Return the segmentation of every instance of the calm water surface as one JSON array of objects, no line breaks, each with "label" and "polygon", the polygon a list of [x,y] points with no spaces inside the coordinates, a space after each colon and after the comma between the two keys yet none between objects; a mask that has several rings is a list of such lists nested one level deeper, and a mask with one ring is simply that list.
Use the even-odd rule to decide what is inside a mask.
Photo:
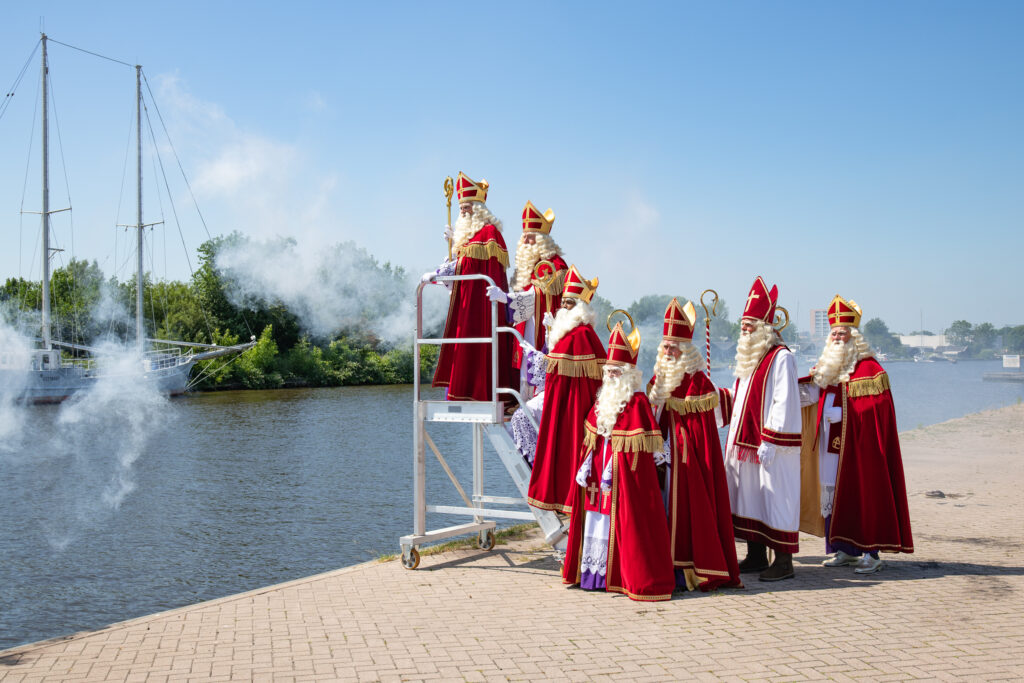
[{"label": "calm water surface", "polygon": [[[149,412],[140,418],[133,406],[102,410],[87,419],[70,420],[64,407],[7,407],[3,420],[14,420],[0,446],[0,649],[315,574],[397,552],[397,538],[411,532],[411,386],[213,393],[167,401],[158,417]],[[981,373],[1000,369],[997,362],[954,364],[889,363],[900,428],[904,430],[1023,400],[1024,384],[982,383]],[[471,433],[462,425],[430,425],[430,433],[466,486],[469,482]],[[428,497],[432,503],[462,503],[432,457],[428,462]],[[503,467],[487,457],[488,494],[516,495]],[[456,523],[460,518],[428,519],[428,529]],[[728,382],[725,368],[714,371],[716,382]]]}]

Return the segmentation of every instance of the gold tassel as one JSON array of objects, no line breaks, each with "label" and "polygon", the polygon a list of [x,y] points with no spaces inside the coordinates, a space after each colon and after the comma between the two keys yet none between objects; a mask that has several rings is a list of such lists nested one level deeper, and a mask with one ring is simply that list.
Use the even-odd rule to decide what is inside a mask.
[{"label": "gold tassel", "polygon": [[[664,445],[664,439],[659,431],[637,431],[637,433],[626,432],[622,430],[613,430],[611,437],[612,452],[638,453],[645,452],[653,453],[661,451]],[[584,443],[587,448],[592,449],[596,448],[597,437],[596,428],[588,422],[585,425]]]},{"label": "gold tassel", "polygon": [[719,398],[718,394],[713,392],[705,395],[689,397],[682,399],[670,397],[666,400],[666,407],[680,415],[685,415],[695,413],[701,413],[711,411],[719,405]]},{"label": "gold tassel", "polygon": [[873,377],[856,379],[849,381],[847,391],[848,397],[853,398],[878,395],[890,389],[890,385],[887,373],[883,372]]},{"label": "gold tassel", "polygon": [[602,365],[606,363],[604,359],[600,359],[593,355],[579,356],[571,356],[559,354],[548,354],[547,373],[554,373],[567,377],[586,377],[597,380],[602,379]]},{"label": "gold tassel", "polygon": [[509,259],[507,251],[499,245],[498,241],[490,240],[484,243],[469,243],[463,245],[458,248],[458,256],[481,260],[488,260],[496,257],[503,268],[507,268],[509,264]]}]

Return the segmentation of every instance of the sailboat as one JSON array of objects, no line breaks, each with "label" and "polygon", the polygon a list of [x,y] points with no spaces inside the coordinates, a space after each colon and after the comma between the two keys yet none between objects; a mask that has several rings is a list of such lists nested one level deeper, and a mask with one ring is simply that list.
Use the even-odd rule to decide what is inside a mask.
[{"label": "sailboat", "polygon": [[[42,153],[42,272],[41,337],[35,341],[40,346],[25,353],[0,349],[0,382],[15,389],[18,400],[33,403],[53,403],[62,401],[88,388],[114,372],[126,373],[122,366],[105,368],[100,359],[65,358],[62,349],[84,352],[96,352],[92,347],[52,339],[51,335],[50,256],[54,250],[50,246],[50,216],[53,212],[49,205],[49,141],[47,35],[41,35],[42,121],[41,129]],[[170,395],[181,395],[187,390],[192,367],[199,361],[244,351],[255,344],[254,336],[248,343],[226,346],[146,338],[143,314],[144,232],[142,193],[142,113],[141,66],[136,65],[136,117],[137,222],[129,227],[137,229],[135,340],[134,353],[140,365],[131,376],[152,386],[158,391]],[[171,349],[151,349],[154,343]]]}]

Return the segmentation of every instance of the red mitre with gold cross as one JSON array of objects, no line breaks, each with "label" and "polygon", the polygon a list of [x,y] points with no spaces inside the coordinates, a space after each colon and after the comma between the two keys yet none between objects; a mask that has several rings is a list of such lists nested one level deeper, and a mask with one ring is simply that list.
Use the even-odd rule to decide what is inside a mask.
[{"label": "red mitre with gold cross", "polygon": [[598,278],[594,278],[590,280],[585,279],[579,272],[574,263],[570,267],[565,277],[562,298],[573,298],[578,299],[586,303],[590,303],[598,285]]},{"label": "red mitre with gold cross", "polygon": [[673,298],[666,309],[663,328],[663,339],[669,341],[691,341],[693,336],[696,320],[696,312],[691,300],[684,306],[680,305],[677,298]]},{"label": "red mitre with gold cross", "polygon": [[862,310],[853,300],[846,300],[837,294],[830,303],[827,310],[830,327],[843,326],[857,328],[861,320]]},{"label": "red mitre with gold cross", "polygon": [[639,329],[635,328],[627,335],[623,331],[622,321],[616,324],[610,335],[607,362],[631,365],[635,366],[641,340]]},{"label": "red mitre with gold cross", "polygon": [[773,285],[770,291],[762,277],[758,276],[751,287],[745,306],[742,317],[757,319],[771,325],[774,320],[778,294],[778,287]]},{"label": "red mitre with gold cross", "polygon": [[460,171],[457,178],[456,185],[457,198],[459,203],[472,202],[485,202],[489,186],[486,180],[482,180],[477,183]]},{"label": "red mitre with gold cross", "polygon": [[524,233],[530,232],[544,234],[549,234],[552,228],[555,217],[554,211],[549,208],[542,215],[539,210],[528,200],[522,212],[523,228]]}]

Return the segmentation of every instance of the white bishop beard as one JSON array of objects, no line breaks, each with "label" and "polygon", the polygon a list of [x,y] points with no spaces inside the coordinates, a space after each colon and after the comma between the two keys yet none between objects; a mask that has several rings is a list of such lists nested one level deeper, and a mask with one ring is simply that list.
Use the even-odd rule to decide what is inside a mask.
[{"label": "white bishop beard", "polygon": [[[521,237],[517,247],[515,262],[515,270],[512,287],[513,291],[523,291],[530,284],[536,264],[542,260],[547,260],[557,254],[562,254],[561,250],[550,236],[542,233],[535,233],[535,244],[526,244]],[[524,231],[523,236],[527,235]]]},{"label": "white bishop beard", "polygon": [[655,382],[649,393],[649,397],[652,403],[662,405],[676,388],[687,374],[703,371],[705,365],[703,357],[691,342],[677,342],[682,353],[678,359],[674,359],[659,348],[654,370],[655,374]]},{"label": "white bishop beard", "polygon": [[460,213],[453,230],[453,249],[457,249],[474,236],[485,224],[493,224],[500,233],[503,224],[489,210],[483,202],[475,202],[473,214],[469,216]]},{"label": "white bishop beard", "polygon": [[596,422],[598,434],[605,437],[610,437],[619,416],[633,395],[641,388],[642,376],[638,368],[634,366],[623,367],[621,376],[612,378],[608,375],[609,368],[606,366],[604,371],[602,385],[598,393],[596,401]]},{"label": "white bishop beard", "polygon": [[754,324],[756,329],[751,333],[742,333],[738,343],[735,358],[736,364],[734,375],[740,379],[746,379],[751,375],[764,355],[769,349],[779,343],[774,330],[763,321],[757,320]]},{"label": "white bishop beard", "polygon": [[851,338],[850,342],[837,341],[833,342],[827,342],[823,351],[811,373],[814,383],[822,388],[848,381],[858,361],[873,354],[870,347],[858,331],[854,329],[851,333]]},{"label": "white bishop beard", "polygon": [[560,308],[556,313],[554,322],[548,332],[547,337],[547,345],[549,350],[553,350],[558,341],[574,328],[584,324],[593,325],[596,319],[596,315],[589,304],[577,299],[576,305],[571,309]]}]

